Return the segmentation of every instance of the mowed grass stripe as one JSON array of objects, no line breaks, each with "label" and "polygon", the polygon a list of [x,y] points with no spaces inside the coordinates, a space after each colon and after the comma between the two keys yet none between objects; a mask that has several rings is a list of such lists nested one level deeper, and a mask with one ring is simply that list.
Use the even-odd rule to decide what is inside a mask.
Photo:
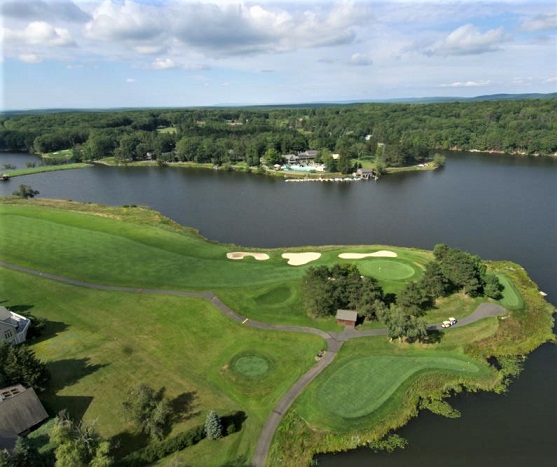
[{"label": "mowed grass stripe", "polygon": [[502,306],[508,309],[518,309],[524,306],[524,302],[521,295],[506,275],[502,274],[497,274],[498,279],[504,288],[502,292],[503,297],[498,301]]},{"label": "mowed grass stripe", "polygon": [[319,399],[322,409],[333,413],[344,418],[355,418],[367,415],[378,408],[408,379],[418,372],[425,370],[447,370],[474,373],[480,370],[476,365],[459,359],[446,357],[416,357],[378,356],[357,359],[348,362],[333,373],[327,380],[323,382],[319,390]]},{"label": "mowed grass stripe", "polygon": [[[74,217],[89,217],[74,213],[67,213],[68,223],[62,223],[52,220],[13,215],[3,216],[0,223],[1,251],[4,259],[40,269],[90,281],[118,285],[173,288],[215,288],[272,283],[290,276],[300,277],[304,272],[291,267],[252,261],[231,261],[226,258],[226,248],[199,239],[194,241],[189,237],[148,226],[137,229],[146,231],[142,235],[120,228],[124,222],[112,219],[94,219],[95,223],[109,223],[102,232],[95,228],[89,228],[88,221],[76,226]],[[56,272],[50,268],[53,264],[57,267]]]}]

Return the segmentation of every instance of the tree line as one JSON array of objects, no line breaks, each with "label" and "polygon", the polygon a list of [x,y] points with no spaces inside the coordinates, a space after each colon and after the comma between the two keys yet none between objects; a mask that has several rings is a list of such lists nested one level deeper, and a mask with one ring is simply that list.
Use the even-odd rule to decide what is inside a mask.
[{"label": "tree line", "polygon": [[444,244],[439,244],[434,247],[433,253],[435,259],[427,264],[424,274],[420,280],[408,282],[403,290],[396,294],[385,294],[377,279],[362,275],[355,264],[336,264],[330,267],[326,266],[310,267],[303,278],[301,291],[302,301],[307,313],[313,316],[333,316],[339,308],[357,311],[359,316],[372,320],[379,320],[386,325],[390,338],[413,340],[427,340],[428,336],[425,314],[433,307],[436,299],[461,291],[471,297],[483,296],[495,299],[500,299],[503,288],[496,275],[488,273],[484,262],[477,256],[458,249],[451,248]]},{"label": "tree line", "polygon": [[[340,171],[351,169],[343,166],[346,161],[369,158],[386,167],[399,167],[422,162],[438,150],[472,150],[552,154],[557,152],[557,99],[548,99],[425,104],[364,104],[327,106],[321,107],[206,109],[110,111],[106,112],[76,112],[21,115],[0,117],[0,150],[48,153],[71,148],[74,161],[87,161],[113,156],[120,161],[142,160],[148,153],[167,162],[178,161],[210,162],[216,164],[243,162],[255,167],[270,149],[281,154],[294,153],[310,149],[319,150],[323,162]],[[345,158],[340,167],[328,156],[336,152]]]}]

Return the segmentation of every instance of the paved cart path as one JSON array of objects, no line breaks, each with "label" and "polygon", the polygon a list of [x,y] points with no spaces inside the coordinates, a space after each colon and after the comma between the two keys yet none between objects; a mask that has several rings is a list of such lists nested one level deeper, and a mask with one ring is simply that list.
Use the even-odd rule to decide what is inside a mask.
[{"label": "paved cart path", "polygon": [[[309,333],[319,336],[326,340],[328,349],[324,356],[297,381],[277,404],[272,411],[265,424],[260,435],[252,463],[256,467],[264,467],[274,434],[283,416],[302,390],[308,385],[331,363],[344,342],[351,339],[365,337],[387,335],[387,329],[363,330],[361,331],[349,328],[338,332],[330,332],[310,327],[267,323],[252,320],[237,313],[227,306],[212,292],[189,292],[161,289],[137,288],[105,285],[87,282],[64,277],[13,264],[0,260],[0,266],[10,269],[66,284],[96,290],[176,296],[205,299],[214,304],[220,311],[231,319],[247,326],[260,329]],[[459,320],[453,327],[465,326],[487,317],[502,315],[508,311],[499,305],[490,303],[480,304],[472,314]],[[442,330],[441,324],[433,324],[428,326],[428,330]]]}]

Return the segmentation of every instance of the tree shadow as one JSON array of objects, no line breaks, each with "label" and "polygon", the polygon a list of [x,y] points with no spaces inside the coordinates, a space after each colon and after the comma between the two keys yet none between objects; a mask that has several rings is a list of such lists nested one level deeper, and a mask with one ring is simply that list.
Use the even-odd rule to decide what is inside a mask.
[{"label": "tree shadow", "polygon": [[111,451],[115,459],[121,459],[134,452],[145,447],[149,444],[150,440],[149,436],[142,432],[130,432],[126,431],[113,436],[110,440],[111,447]]},{"label": "tree shadow", "polygon": [[386,306],[388,307],[392,304],[396,303],[396,294],[394,293],[386,293],[384,296],[384,300],[383,300]]},{"label": "tree shadow", "polygon": [[84,415],[88,409],[94,398],[93,396],[58,396],[54,395],[43,402],[45,409],[49,414],[54,415],[58,414],[61,410],[66,410],[73,420],[82,420]]},{"label": "tree shadow", "polygon": [[69,359],[59,360],[47,363],[46,366],[51,375],[51,379],[49,385],[49,390],[54,393],[74,384],[82,378],[87,376],[108,365],[109,364],[91,364],[89,358],[82,358],[80,359]]},{"label": "tree shadow", "polygon": [[428,330],[427,335],[422,342],[431,344],[438,343],[440,342],[444,335],[444,332],[443,332],[439,330]]},{"label": "tree shadow", "polygon": [[221,417],[221,423],[223,431],[223,435],[226,436],[232,434],[241,430],[244,422],[247,418],[246,412],[242,411],[237,411],[235,413]]},{"label": "tree shadow", "polygon": [[172,413],[171,423],[177,423],[181,422],[186,421],[198,415],[199,415],[199,411],[194,410],[197,406],[194,402],[197,396],[196,391],[191,391],[180,394],[170,402]]}]

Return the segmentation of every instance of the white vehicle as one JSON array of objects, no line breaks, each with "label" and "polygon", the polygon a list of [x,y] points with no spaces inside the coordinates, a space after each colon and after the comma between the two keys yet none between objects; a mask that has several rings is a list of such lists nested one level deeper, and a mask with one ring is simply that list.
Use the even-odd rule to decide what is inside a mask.
[{"label": "white vehicle", "polygon": [[442,322],[441,328],[448,328],[456,324],[457,322],[456,318],[452,317],[451,317],[447,320]]}]

